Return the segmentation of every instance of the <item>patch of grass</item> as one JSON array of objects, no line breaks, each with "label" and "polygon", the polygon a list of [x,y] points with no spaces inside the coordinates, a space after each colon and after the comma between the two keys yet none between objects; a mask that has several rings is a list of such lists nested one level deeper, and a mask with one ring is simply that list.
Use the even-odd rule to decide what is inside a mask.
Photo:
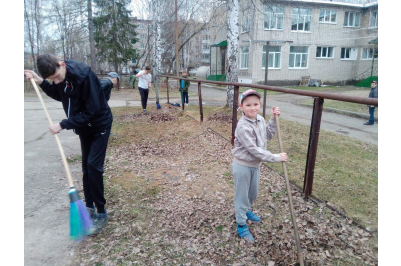
[{"label": "patch of grass", "polygon": [[82,160],[82,156],[80,155],[75,155],[77,156],[72,156],[68,158],[67,157],[67,162],[70,163],[74,163],[78,162]]}]

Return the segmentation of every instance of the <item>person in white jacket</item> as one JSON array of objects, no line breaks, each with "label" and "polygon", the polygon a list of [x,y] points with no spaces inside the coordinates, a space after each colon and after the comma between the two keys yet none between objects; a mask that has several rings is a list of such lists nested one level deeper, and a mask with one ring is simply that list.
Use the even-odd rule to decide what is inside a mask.
[{"label": "person in white jacket", "polygon": [[146,66],[144,70],[140,71],[135,77],[138,78],[138,87],[141,97],[141,102],[143,110],[143,112],[146,112],[147,100],[148,100],[149,88],[151,88],[152,75],[150,74],[151,70],[150,66]]},{"label": "person in white jacket", "polygon": [[284,162],[288,159],[286,153],[273,154],[267,150],[267,140],[272,139],[276,131],[275,115],[280,116],[280,109],[272,107],[270,121],[266,124],[264,119],[259,113],[261,103],[260,99],[261,95],[256,91],[249,89],[242,94],[240,107],[243,112],[243,115],[238,122],[235,132],[234,147],[232,151],[234,158],[232,165],[232,171],[235,188],[235,196],[234,200],[235,208],[235,214],[237,225],[237,234],[248,242],[254,242],[254,239],[246,224],[247,219],[253,222],[261,222],[261,219],[251,211],[251,207],[257,196],[260,174],[260,166],[262,161],[275,162]]}]

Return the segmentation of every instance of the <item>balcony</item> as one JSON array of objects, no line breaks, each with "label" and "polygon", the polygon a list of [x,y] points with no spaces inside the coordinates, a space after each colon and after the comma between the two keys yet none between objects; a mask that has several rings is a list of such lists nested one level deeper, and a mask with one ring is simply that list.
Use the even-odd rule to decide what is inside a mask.
[{"label": "balcony", "polygon": [[210,63],[210,59],[201,59],[201,63]]},{"label": "balcony", "polygon": [[202,44],[210,44],[210,40],[202,40]]},{"label": "balcony", "polygon": [[202,49],[202,54],[210,54],[210,49]]}]

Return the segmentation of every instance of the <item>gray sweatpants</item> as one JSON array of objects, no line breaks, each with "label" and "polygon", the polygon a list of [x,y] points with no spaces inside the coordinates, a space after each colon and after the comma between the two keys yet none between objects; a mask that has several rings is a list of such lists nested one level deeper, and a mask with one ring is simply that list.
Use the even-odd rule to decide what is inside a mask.
[{"label": "gray sweatpants", "polygon": [[241,165],[233,161],[232,166],[232,171],[235,187],[235,196],[234,200],[235,206],[235,212],[236,222],[240,225],[244,225],[247,219],[246,212],[251,211],[251,207],[257,196],[260,176],[260,167],[256,168]]}]

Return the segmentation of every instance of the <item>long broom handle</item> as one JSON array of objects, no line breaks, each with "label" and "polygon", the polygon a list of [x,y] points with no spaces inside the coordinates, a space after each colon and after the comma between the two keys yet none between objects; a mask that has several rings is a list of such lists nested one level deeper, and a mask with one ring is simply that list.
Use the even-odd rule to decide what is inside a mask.
[{"label": "long broom handle", "polygon": [[[297,249],[298,254],[298,258],[300,266],[304,266],[302,251],[299,238],[298,229],[296,221],[296,218],[293,206],[291,193],[287,171],[286,164],[285,162],[282,162],[283,169],[286,183],[286,188],[289,202],[292,221],[294,229],[295,238]],[[279,122],[279,118],[276,114],[275,116],[278,139],[279,142],[280,152],[283,153],[283,147],[281,137]]]},{"label": "long broom handle", "polygon": [[[55,134],[56,141],[58,145],[60,153],[64,166],[67,176],[68,182],[70,187],[73,187],[73,183],[71,175],[66,158],[60,141],[57,134]],[[48,112],[42,97],[35,82],[34,82],[33,78],[31,78],[31,82],[40,100],[42,105],[50,124],[50,126],[54,124],[53,123]]]}]

